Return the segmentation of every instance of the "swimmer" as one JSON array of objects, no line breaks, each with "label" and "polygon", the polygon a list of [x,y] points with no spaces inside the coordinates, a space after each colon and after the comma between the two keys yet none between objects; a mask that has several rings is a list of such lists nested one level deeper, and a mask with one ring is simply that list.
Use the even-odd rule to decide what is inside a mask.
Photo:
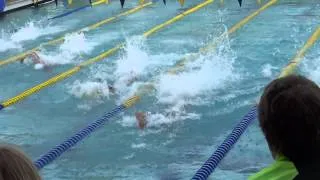
[{"label": "swimmer", "polygon": [[[32,52],[27,54],[25,58],[20,60],[20,63],[23,63],[28,64],[33,63],[35,65],[35,69],[41,69],[45,68],[45,69],[49,70],[48,68],[48,64],[43,61],[40,57],[36,51],[34,51]],[[31,60],[32,62],[29,61]]]},{"label": "swimmer", "polygon": [[[110,85],[108,85],[108,89],[110,93],[115,94],[115,90],[116,91],[114,87]],[[97,78],[96,81],[99,83],[103,83],[104,82],[101,78]]]},{"label": "swimmer", "polygon": [[10,31],[12,34],[19,32],[18,31],[18,29],[14,29]]},{"label": "swimmer", "polygon": [[129,77],[126,81],[126,85],[129,86],[133,84],[134,82],[138,80],[138,76],[137,78],[138,75],[133,71],[130,71],[130,73]]},{"label": "swimmer", "polygon": [[[150,118],[148,117],[150,117],[150,113],[149,112],[145,113],[147,112],[136,112],[135,115],[138,126],[142,131],[146,126],[147,125]],[[165,114],[165,117],[170,118],[175,118],[178,114],[180,112],[176,111],[170,111]]]},{"label": "swimmer", "polygon": [[32,51],[34,52],[28,53],[25,57],[25,58],[20,60],[20,63],[29,63],[27,62],[30,57],[32,61],[34,64],[45,64],[41,59],[36,51]]},{"label": "swimmer", "polygon": [[131,86],[134,82],[138,80],[138,74],[136,72],[132,71],[129,72],[129,73],[121,75],[122,76],[118,77],[117,84],[124,84],[126,86]]},{"label": "swimmer", "polygon": [[[138,78],[136,74],[132,71],[130,73],[130,77],[124,80],[125,81],[125,85],[128,87],[132,85],[134,82],[138,80]],[[109,92],[113,94],[115,94],[117,89],[115,86],[116,85],[108,85]],[[97,78],[97,80],[100,84],[101,83],[104,81],[100,78]]]},{"label": "swimmer", "polygon": [[108,85],[109,92],[113,94],[115,94],[115,90],[116,91],[114,87],[110,85]]},{"label": "swimmer", "polygon": [[136,112],[135,114],[138,125],[138,126],[140,129],[144,129],[146,127],[148,120],[147,121],[148,117],[147,114],[144,112]]}]

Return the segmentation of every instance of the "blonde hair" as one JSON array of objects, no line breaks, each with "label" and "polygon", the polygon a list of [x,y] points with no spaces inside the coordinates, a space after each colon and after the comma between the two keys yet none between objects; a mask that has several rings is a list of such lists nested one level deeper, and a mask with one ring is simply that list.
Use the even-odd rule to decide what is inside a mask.
[{"label": "blonde hair", "polygon": [[33,164],[31,160],[21,151],[16,147],[12,145],[0,145],[0,180],[41,180],[40,176],[36,168]]}]

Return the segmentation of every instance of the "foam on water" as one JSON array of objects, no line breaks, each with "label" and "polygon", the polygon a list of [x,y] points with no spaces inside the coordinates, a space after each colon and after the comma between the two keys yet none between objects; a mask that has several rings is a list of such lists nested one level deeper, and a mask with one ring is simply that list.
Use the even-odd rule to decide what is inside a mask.
[{"label": "foam on water", "polygon": [[63,27],[57,26],[50,26],[50,23],[45,25],[43,25],[40,23],[36,23],[32,21],[28,22],[23,26],[24,27],[19,28],[16,32],[12,34],[11,39],[14,42],[19,42],[28,40],[32,40],[36,39],[41,36],[45,35],[52,34],[59,32],[63,30]]},{"label": "foam on water", "polygon": [[[174,59],[178,59],[179,56],[176,54],[166,54],[148,55],[148,50],[145,44],[145,40],[141,37],[132,37],[127,39],[123,54],[121,56],[118,60],[117,59],[114,67],[110,66],[110,64],[100,64],[94,67],[90,68],[89,75],[90,79],[103,79],[114,83],[109,85],[115,86],[116,92],[119,96],[118,103],[121,103],[128,98],[135,94],[142,85],[144,85],[143,79],[145,76],[150,74],[153,75],[155,68],[168,65],[171,65],[175,62],[170,60]],[[149,76],[146,78],[149,79]]]},{"label": "foam on water", "polygon": [[64,43],[60,46],[60,51],[64,53],[74,54],[78,54],[82,53],[89,54],[94,48],[94,47],[98,44],[89,40],[85,37],[84,33],[80,32],[82,33],[73,33],[66,36],[65,39]]},{"label": "foam on water", "polygon": [[236,79],[237,75],[233,73],[233,60],[227,59],[217,56],[210,56],[208,57],[202,57],[197,61],[189,66],[191,70],[187,72],[183,72],[179,74],[175,75],[169,74],[165,74],[161,76],[158,86],[158,98],[160,102],[167,103],[173,103],[179,100],[191,97],[195,97],[205,92],[215,89],[223,88],[226,84],[226,83]]},{"label": "foam on water", "polygon": [[115,74],[116,76],[120,76],[127,75],[129,71],[130,72],[133,72],[139,75],[143,74],[145,69],[150,65],[149,56],[146,51],[146,47],[144,45],[144,38],[142,37],[132,37],[134,38],[127,39],[126,43],[125,52],[123,56],[117,61],[116,66]]},{"label": "foam on water", "polygon": [[41,70],[45,68],[46,67],[48,67],[60,65],[67,64],[72,62],[70,58],[68,56],[64,56],[64,54],[49,53],[45,51],[40,51],[42,52],[37,51],[39,52],[36,52],[40,59],[41,63],[36,63],[34,64],[31,57],[27,57],[24,62],[24,64],[33,66],[35,70]]},{"label": "foam on water", "polygon": [[146,146],[146,144],[144,143],[141,143],[137,144],[133,144],[132,143],[131,148],[135,149],[139,149],[147,147]]},{"label": "foam on water", "polygon": [[[67,36],[66,37],[64,43],[60,45],[59,49],[57,51],[49,52],[42,50],[41,52],[37,52],[41,60],[42,61],[48,66],[64,65],[65,64],[77,63],[81,62],[82,58],[81,55],[85,54],[89,54],[94,48],[97,44],[98,43],[91,42],[87,40],[83,33],[75,33]],[[39,64],[34,64],[36,70],[43,69],[44,67],[43,65]]]},{"label": "foam on water", "polygon": [[0,52],[4,52],[9,49],[20,49],[21,47],[19,44],[9,40],[5,39],[0,39]]},{"label": "foam on water", "polygon": [[[162,109],[158,109],[153,112],[145,112],[147,116],[147,126],[146,124],[147,129],[151,128],[151,131],[148,131],[148,133],[158,133],[162,131],[154,131],[153,132],[154,128],[158,128],[165,127],[175,122],[188,119],[199,119],[201,115],[192,112],[188,112],[185,107],[185,102],[179,101],[181,102],[176,102],[176,104],[172,106],[168,106],[167,108]],[[137,126],[137,122],[135,116],[124,116],[119,122],[122,126],[129,127],[135,127]]]},{"label": "foam on water", "polygon": [[[120,95],[125,94],[129,96],[128,92],[135,91],[130,87],[137,87],[136,82],[138,77],[145,73],[144,70],[149,64],[148,60],[149,60],[147,53],[143,50],[140,49],[143,45],[143,40],[138,38],[134,38],[129,40],[128,39],[128,44],[125,48],[125,52],[123,56],[117,61],[115,68],[111,70],[109,66],[107,69],[104,65],[97,66],[99,67],[94,69],[91,68],[89,79],[96,79],[96,80],[80,81],[76,81],[68,87],[69,93],[73,95],[78,98],[86,97],[88,99],[94,99],[104,97],[109,97],[109,90],[107,80],[113,79],[114,83],[109,85],[115,87],[116,92],[115,93]],[[82,35],[77,35],[73,37],[82,39],[85,37]],[[69,43],[62,47],[68,48],[73,45]],[[91,104],[82,105],[82,109],[85,105],[87,109]],[[106,72],[106,68],[108,71],[112,71],[112,73]],[[88,45],[87,43],[83,43],[83,45]],[[97,44],[91,44],[92,47]],[[78,40],[73,43],[77,44]],[[95,81],[98,79],[100,81]]]},{"label": "foam on water", "polygon": [[70,86],[69,87],[69,93],[73,95],[78,98],[82,99],[85,98],[94,99],[109,98],[109,91],[108,84],[106,81],[100,82],[88,81],[84,81],[82,82],[78,80],[77,80]]},{"label": "foam on water", "polygon": [[[91,39],[87,38],[83,32],[79,33],[72,33],[65,36],[65,41],[60,45],[58,50],[50,53],[43,51],[40,53],[38,53],[39,55],[46,64],[50,66],[51,65],[59,65],[75,63],[79,63],[83,61],[83,55],[88,55],[93,51],[95,47],[101,43],[103,43],[103,38],[98,41],[95,40],[97,39]],[[42,68],[37,68],[40,69]]]},{"label": "foam on water", "polygon": [[315,82],[319,85],[320,85],[320,57],[316,57],[318,58],[307,59],[306,61],[303,61],[301,68],[303,72],[303,74]]},{"label": "foam on water", "polygon": [[[211,54],[206,56],[202,56],[195,61],[186,64],[186,68],[185,71],[175,75],[169,74],[163,74],[158,77],[158,82],[155,83],[156,95],[159,104],[164,104],[165,108],[161,109],[157,108],[148,113],[148,120],[147,127],[159,127],[166,126],[178,121],[189,119],[199,119],[199,114],[188,112],[187,104],[192,104],[192,98],[197,99],[196,103],[199,104],[199,96],[205,93],[210,94],[211,91],[225,87],[229,83],[239,78],[238,75],[234,71],[233,65],[235,57],[229,47],[224,45],[223,47],[219,47],[219,52],[216,54]],[[131,65],[128,58],[120,62],[119,60],[117,74],[126,73],[124,72],[138,70],[134,68],[136,64]],[[134,116],[125,116],[120,123],[124,126],[136,126],[136,121]],[[143,58],[140,58],[140,63],[137,64],[144,64],[144,68],[138,69],[141,73],[151,63],[145,62]],[[142,84],[136,83],[127,94],[133,94],[138,88]],[[132,49],[133,51],[131,55],[135,58],[139,56],[141,57],[141,53],[135,54],[139,51]],[[129,96],[123,96],[123,100]],[[126,53],[130,54],[131,49]],[[147,58],[147,55],[143,56]]]},{"label": "foam on water", "polygon": [[21,49],[22,47],[21,42],[23,41],[30,40],[34,40],[41,36],[45,35],[52,34],[59,32],[63,30],[63,27],[57,26],[50,26],[50,23],[45,25],[44,26],[42,22],[36,23],[32,21],[28,22],[23,26],[18,29],[14,32],[10,33],[2,33],[2,35],[0,39],[0,52],[3,52],[10,49]]},{"label": "foam on water", "polygon": [[147,52],[147,49],[144,44],[144,37],[133,37],[127,40],[126,46],[124,49],[124,53],[121,58],[117,60],[114,72],[114,86],[117,90],[117,93],[120,94],[121,99],[119,100],[121,101],[130,96],[135,92],[140,85],[140,81],[142,77],[148,73],[148,69],[154,63],[149,59],[151,59]]},{"label": "foam on water", "polygon": [[71,84],[67,85],[68,93],[75,97],[79,99],[81,99],[81,103],[80,103],[76,106],[80,109],[88,111],[92,109],[94,107],[98,105],[103,103],[110,98],[110,94],[108,86],[108,83],[105,81],[99,82],[93,81],[87,80],[89,81],[81,81],[77,80]]},{"label": "foam on water", "polygon": [[272,77],[274,72],[273,71],[273,70],[277,70],[278,68],[273,66],[270,64],[267,64],[263,65],[262,69],[262,73],[264,77],[270,78]]}]

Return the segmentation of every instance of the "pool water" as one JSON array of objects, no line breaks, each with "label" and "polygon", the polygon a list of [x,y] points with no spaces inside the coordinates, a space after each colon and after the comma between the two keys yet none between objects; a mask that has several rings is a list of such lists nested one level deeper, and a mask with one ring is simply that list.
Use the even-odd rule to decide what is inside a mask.
[{"label": "pool water", "polygon": [[[126,46],[119,52],[69,78],[39,92],[14,105],[3,110],[0,114],[0,138],[2,142],[18,144],[35,160],[50,149],[111,110],[133,94],[139,85],[153,80],[156,90],[144,95],[140,102],[115,118],[41,171],[43,178],[59,180],[70,179],[82,180],[123,179],[189,179],[218,146],[237,123],[249,110],[261,93],[265,85],[277,76],[285,65],[290,61],[320,23],[320,3],[316,0],[283,0],[272,6],[220,43],[216,50],[187,64],[185,70],[177,75],[167,75],[166,71],[187,54],[194,53],[222,34],[229,28],[260,7],[255,1],[245,1],[241,9],[235,1],[227,1],[222,5],[217,1],[160,31],[146,39],[141,37],[142,33],[202,1],[187,1],[182,9],[176,1],[169,1],[166,6],[159,2],[138,12],[83,34],[72,34],[72,32],[106,18],[112,16],[136,6],[136,1],[127,2],[123,10],[118,3],[90,8],[59,19],[48,21],[49,18],[68,10],[63,6],[48,5],[37,9],[30,8],[5,15],[0,21],[0,59],[4,59],[37,46],[42,43],[68,33],[66,41],[56,46],[43,46],[40,56],[53,66],[50,71],[38,70],[32,65],[14,63],[0,68],[0,98],[1,102],[68,69],[89,58],[94,57],[122,42],[126,42]],[[272,159],[263,136],[255,121],[210,177],[212,179],[244,179],[271,163]],[[318,41],[307,53],[298,71],[320,84],[320,42]],[[137,128],[134,114],[138,111],[150,112],[149,121],[146,129],[142,131]],[[139,76],[138,81],[127,87],[120,81],[133,71]],[[113,95],[108,92],[107,84],[117,86],[117,94]],[[174,116],[166,116],[167,112],[179,112]]]}]

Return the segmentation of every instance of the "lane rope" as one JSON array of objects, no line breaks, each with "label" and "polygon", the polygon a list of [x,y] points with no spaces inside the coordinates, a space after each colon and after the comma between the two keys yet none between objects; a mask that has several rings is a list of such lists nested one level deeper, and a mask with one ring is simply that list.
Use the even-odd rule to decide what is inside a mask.
[{"label": "lane rope", "polygon": [[48,20],[54,20],[55,19],[64,17],[71,14],[82,10],[88,8],[92,6],[90,5],[87,5],[80,7],[66,12],[59,15],[53,16],[55,17],[48,18]]},{"label": "lane rope", "polygon": [[[16,96],[5,101],[1,103],[0,108],[0,110],[12,105],[41,90],[60,81],[65,79],[78,72],[83,68],[100,61],[118,51],[123,47],[124,47],[125,43],[122,43],[117,45],[113,48],[97,56],[86,61],[81,63],[80,65],[73,68],[52,78],[25,91]],[[157,26],[156,26],[143,34],[144,37],[146,38],[150,36],[160,30],[179,20],[192,13],[214,2],[214,0],[207,0],[202,3],[199,4],[194,7],[187,10],[183,13],[174,17],[167,21]]]},{"label": "lane rope", "polygon": [[245,25],[265,10],[272,6],[273,5],[279,1],[277,0],[270,0],[270,1],[257,10],[252,13],[248,16],[243,19],[233,26],[225,33],[224,33],[212,42],[207,44],[206,46],[199,49],[199,53],[194,53],[190,55],[183,58],[176,63],[177,65],[177,67],[176,68],[171,70],[170,73],[174,74],[181,70],[185,65],[187,62],[191,62],[195,60],[200,58],[200,56],[205,54],[209,52],[215,51],[216,47],[224,40],[227,35],[227,37],[230,35],[234,33]]},{"label": "lane rope", "polygon": [[[216,150],[211,156],[202,166],[196,173],[191,180],[206,180],[215,169],[217,166],[232,148],[234,144],[238,141],[241,136],[252,122],[257,118],[257,107],[255,104],[251,109],[244,117],[236,126],[223,142]],[[296,69],[298,65],[303,59],[304,56],[308,49],[312,47],[320,36],[320,25],[315,32],[311,36],[307,41],[303,47],[298,51],[296,55],[291,62],[294,62],[288,64],[282,71],[278,78],[284,77],[293,73]]]},{"label": "lane rope", "polygon": [[38,159],[34,162],[34,164],[39,170],[43,168],[45,166],[49,164],[59,157],[68,150],[79,142],[81,141],[102,126],[113,117],[120,113],[129,108],[139,101],[139,97],[136,97],[136,96],[129,99],[124,103],[122,105],[118,106],[112,110],[113,111],[107,113],[99,119],[95,121],[86,127],[79,131],[77,133],[53,148],[43,155]]},{"label": "lane rope", "polygon": [[[154,3],[150,2],[149,3],[143,4],[124,12],[117,15],[103,20],[89,26],[83,28],[77,31],[71,32],[74,33],[81,33],[90,31],[96,29],[101,26],[112,22],[120,18],[137,12],[148,6],[152,5]],[[23,59],[31,53],[39,50],[44,46],[53,45],[64,42],[66,36],[71,33],[67,33],[62,36],[53,40],[43,43],[36,47],[19,54],[6,59],[0,61],[0,67]]]}]

